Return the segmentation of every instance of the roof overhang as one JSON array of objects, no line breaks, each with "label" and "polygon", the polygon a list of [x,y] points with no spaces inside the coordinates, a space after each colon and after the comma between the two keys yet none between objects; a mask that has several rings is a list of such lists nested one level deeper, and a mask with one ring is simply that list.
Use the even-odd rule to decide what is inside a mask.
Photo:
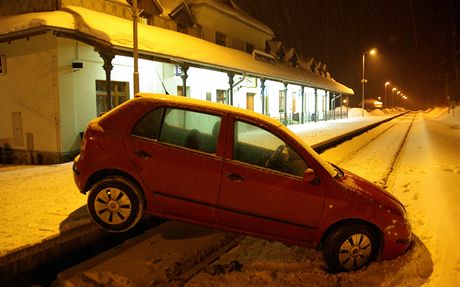
[{"label": "roof overhang", "polygon": [[[287,63],[281,63],[271,64],[256,60],[249,54],[239,50],[221,46],[189,35],[149,25],[138,24],[138,39],[139,55],[144,58],[150,58],[165,62],[180,63],[222,71],[230,72],[298,85],[312,87],[349,95],[354,94],[353,90],[333,80],[322,77],[298,67],[293,67]],[[133,26],[131,21],[121,18],[76,6],[68,6],[59,11],[30,13],[11,16],[0,17],[0,42],[10,41],[19,38],[52,31],[58,36],[69,38],[73,38],[91,45],[100,50],[111,51],[116,54],[132,55],[133,43]]]}]

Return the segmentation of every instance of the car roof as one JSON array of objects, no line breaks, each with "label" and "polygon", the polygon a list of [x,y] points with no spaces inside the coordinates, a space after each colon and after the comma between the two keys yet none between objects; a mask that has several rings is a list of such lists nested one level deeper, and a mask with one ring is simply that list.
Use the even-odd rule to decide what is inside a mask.
[{"label": "car roof", "polygon": [[138,93],[136,96],[136,100],[140,100],[144,99],[147,100],[152,99],[156,101],[161,101],[171,103],[180,104],[185,106],[196,107],[212,110],[231,113],[236,115],[254,119],[269,123],[278,127],[282,125],[280,121],[274,119],[256,112],[232,106],[220,103],[218,103],[202,100],[189,98],[181,96],[167,95],[163,94],[143,93]]}]

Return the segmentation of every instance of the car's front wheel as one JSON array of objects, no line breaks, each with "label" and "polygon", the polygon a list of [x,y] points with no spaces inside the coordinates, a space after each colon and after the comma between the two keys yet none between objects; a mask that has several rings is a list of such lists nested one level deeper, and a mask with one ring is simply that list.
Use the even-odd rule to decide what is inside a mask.
[{"label": "car's front wheel", "polygon": [[336,273],[344,271],[351,271],[360,269],[375,259],[378,250],[376,238],[372,230],[368,226],[363,224],[348,223],[340,226],[333,230],[326,238],[324,242],[323,251],[324,258],[329,267],[332,272]]},{"label": "car's front wheel", "polygon": [[90,190],[87,203],[88,210],[92,218],[99,226],[108,231],[115,232],[121,232],[126,231],[132,228],[139,222],[143,215],[144,211],[144,197],[138,186],[126,178],[119,176],[108,176],[97,182]]}]

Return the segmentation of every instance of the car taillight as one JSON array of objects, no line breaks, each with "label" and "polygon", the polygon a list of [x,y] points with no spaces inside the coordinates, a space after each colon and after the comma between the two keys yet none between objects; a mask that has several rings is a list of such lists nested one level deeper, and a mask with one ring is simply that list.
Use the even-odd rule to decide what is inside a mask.
[{"label": "car taillight", "polygon": [[83,135],[80,147],[80,153],[84,153],[84,152],[86,145],[86,141],[87,143],[85,135]]}]

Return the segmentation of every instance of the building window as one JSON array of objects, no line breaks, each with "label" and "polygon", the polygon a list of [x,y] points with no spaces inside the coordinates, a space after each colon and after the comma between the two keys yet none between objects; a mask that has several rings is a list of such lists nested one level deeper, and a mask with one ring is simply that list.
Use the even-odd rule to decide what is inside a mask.
[{"label": "building window", "polygon": [[211,101],[212,100],[212,96],[211,92],[206,92],[206,99],[207,101]]},{"label": "building window", "polygon": [[285,111],[285,107],[286,109],[285,104],[286,104],[285,101],[285,91],[283,90],[279,90],[279,111],[280,113],[284,113]]},{"label": "building window", "polygon": [[[96,97],[97,111],[97,115],[99,115],[110,110],[110,101],[107,95],[108,88],[107,81],[103,80],[96,80]],[[115,107],[128,100],[129,98],[129,83],[125,82],[111,81],[111,89],[112,107]]]},{"label": "building window", "polygon": [[246,109],[253,111],[254,111],[254,101],[255,93],[246,93]]},{"label": "building window", "polygon": [[215,35],[215,43],[223,46],[226,46],[226,35],[219,32],[216,32]]},{"label": "building window", "polygon": [[252,53],[255,48],[255,47],[254,45],[250,43],[246,43],[246,47],[245,48],[247,53],[252,54]]},{"label": "building window", "polygon": [[216,90],[216,94],[217,102],[220,103],[227,103],[226,98],[226,91],[224,90]]}]

